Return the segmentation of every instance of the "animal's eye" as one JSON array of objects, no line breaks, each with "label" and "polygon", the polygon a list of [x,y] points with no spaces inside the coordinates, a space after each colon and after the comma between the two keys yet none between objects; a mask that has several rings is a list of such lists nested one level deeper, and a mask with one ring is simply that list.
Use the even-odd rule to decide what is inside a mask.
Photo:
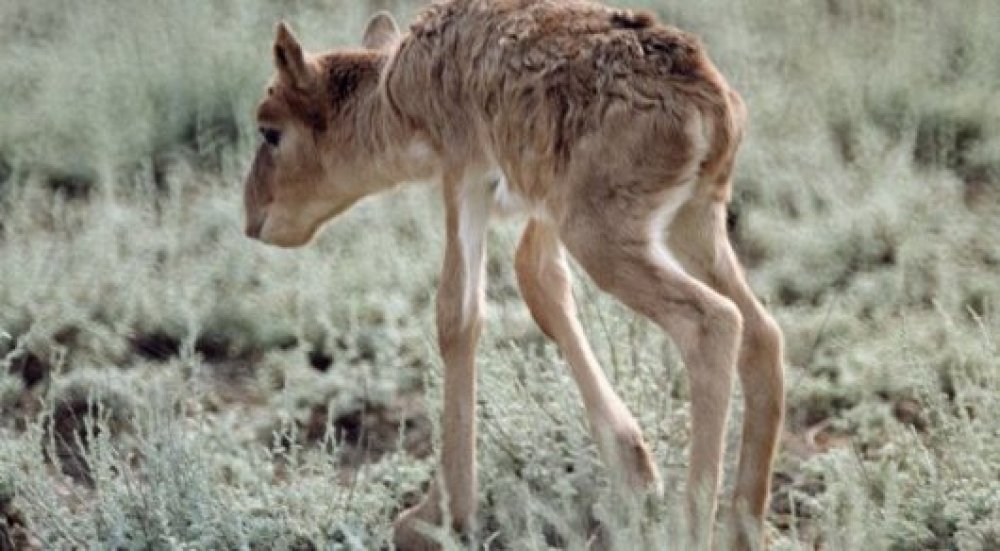
[{"label": "animal's eye", "polygon": [[264,140],[269,146],[273,147],[277,147],[280,141],[281,135],[280,131],[272,128],[260,127],[259,131]]}]

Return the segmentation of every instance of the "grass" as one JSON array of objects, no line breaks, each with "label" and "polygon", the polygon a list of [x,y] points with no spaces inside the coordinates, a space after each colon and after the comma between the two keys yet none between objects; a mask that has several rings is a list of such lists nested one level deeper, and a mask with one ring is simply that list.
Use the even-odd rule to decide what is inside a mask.
[{"label": "grass", "polygon": [[[0,547],[367,549],[388,545],[393,514],[419,497],[434,469],[441,368],[434,346],[433,297],[442,242],[441,212],[433,193],[419,185],[357,206],[303,251],[277,251],[250,242],[241,235],[240,182],[255,138],[250,112],[270,71],[269,46],[274,20],[288,18],[310,48],[353,43],[367,10],[319,1],[127,3],[44,0],[0,5],[0,304]],[[774,549],[992,549],[1000,546],[1000,427],[992,414],[1000,405],[1000,277],[1000,67],[995,62],[1000,4],[970,0],[959,8],[922,2],[725,2],[714,0],[693,5],[634,1],[703,36],[718,64],[750,104],[752,125],[737,171],[732,232],[755,289],[779,319],[787,338],[788,421],[776,474],[769,530]],[[677,532],[689,428],[686,381],[676,352],[660,332],[603,296],[577,274],[581,316],[604,367],[643,425],[666,479],[667,499],[656,503],[623,503],[612,491],[585,426],[580,402],[556,349],[536,330],[518,296],[510,264],[519,224],[504,221],[490,235],[488,326],[480,350],[481,528],[466,545],[492,549],[661,547]],[[738,398],[728,448],[737,440]],[[412,13],[416,6],[400,1],[397,13]]]}]

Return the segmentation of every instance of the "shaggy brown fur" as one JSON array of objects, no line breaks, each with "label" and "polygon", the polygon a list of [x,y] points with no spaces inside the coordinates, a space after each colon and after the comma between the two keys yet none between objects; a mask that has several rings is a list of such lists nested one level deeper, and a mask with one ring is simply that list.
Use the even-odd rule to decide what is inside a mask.
[{"label": "shaggy brown fur", "polygon": [[[435,146],[447,150],[454,144],[467,144],[469,155],[485,155],[490,151],[517,189],[532,198],[543,198],[550,190],[535,188],[533,183],[550,181],[567,169],[573,157],[587,147],[587,139],[599,135],[609,141],[608,127],[628,126],[621,131],[636,134],[637,117],[641,117],[648,146],[628,153],[649,170],[668,174],[688,165],[693,152],[685,134],[686,121],[698,111],[711,123],[710,151],[701,160],[703,173],[715,177],[732,160],[742,124],[730,103],[735,98],[695,37],[676,29],[654,24],[653,17],[582,2],[509,0],[490,2],[454,2],[434,5],[412,27],[386,72],[386,95],[396,112],[413,127],[425,130]],[[666,154],[646,155],[657,143],[670,145]],[[436,93],[413,94],[412,90],[431,90]],[[524,159],[538,159],[529,169]],[[675,180],[668,176],[661,183]]]},{"label": "shaggy brown fur", "polygon": [[625,483],[637,488],[657,488],[660,479],[635,419],[605,379],[576,317],[564,250],[569,252],[600,287],[661,326],[679,345],[691,379],[693,430],[688,486],[691,539],[702,546],[710,541],[732,377],[737,365],[747,403],[732,519],[735,546],[745,547],[760,539],[783,404],[781,331],[748,288],[725,232],[725,202],[729,199],[733,162],[746,122],[746,110],[694,36],[657,22],[653,16],[576,0],[453,0],[430,5],[402,36],[387,13],[372,18],[360,48],[307,56],[285,26],[280,24],[273,51],[277,74],[257,112],[264,138],[246,183],[247,234],[272,244],[297,247],[309,241],[322,224],[363,197],[409,179],[440,179],[446,210],[447,245],[438,298],[439,343],[446,367],[440,478],[421,505],[403,514],[396,526],[400,548],[434,547],[415,530],[419,520],[437,524],[449,515],[458,529],[471,524],[476,509],[474,352],[482,321],[485,224],[491,212],[521,210],[531,218],[517,252],[516,268],[522,295],[543,331],[560,345],[580,390],[590,424],[606,460]]}]

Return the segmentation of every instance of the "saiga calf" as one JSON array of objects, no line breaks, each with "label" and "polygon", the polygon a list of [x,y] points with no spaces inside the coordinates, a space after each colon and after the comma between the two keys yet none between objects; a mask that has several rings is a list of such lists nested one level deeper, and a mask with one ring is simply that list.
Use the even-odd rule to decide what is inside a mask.
[{"label": "saiga calf", "polygon": [[607,464],[634,489],[657,488],[660,477],[635,419],[607,381],[577,319],[565,251],[572,256],[600,288],[662,327],[680,348],[690,379],[693,421],[688,481],[688,515],[693,541],[709,546],[734,369],[740,374],[746,403],[733,510],[733,547],[759,545],[783,409],[782,332],[750,291],[726,235],[725,216],[734,159],[747,118],[743,103],[716,69],[694,36],[656,22],[652,16],[575,0],[454,0],[433,4],[401,35],[389,14],[381,13],[370,21],[360,47],[307,56],[286,26],[279,24],[273,50],[277,73],[256,113],[262,139],[245,185],[246,234],[277,246],[294,247],[308,243],[322,224],[366,196],[405,181],[439,179],[446,210],[447,241],[437,303],[438,337],[445,368],[440,478],[421,504],[403,513],[396,523],[396,542],[401,549],[432,547],[417,531],[418,521],[442,523],[444,502],[456,528],[467,527],[474,518],[477,502],[474,356],[484,312],[484,235],[491,212],[521,210],[530,218],[516,253],[515,267],[522,295],[539,326],[561,348],[578,386],[595,439]]}]

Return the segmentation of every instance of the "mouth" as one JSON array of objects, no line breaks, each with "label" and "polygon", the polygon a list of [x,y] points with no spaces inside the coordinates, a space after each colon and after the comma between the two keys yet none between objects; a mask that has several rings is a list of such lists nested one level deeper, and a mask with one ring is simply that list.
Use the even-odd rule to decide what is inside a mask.
[{"label": "mouth", "polygon": [[262,209],[252,214],[247,213],[244,233],[247,237],[264,243],[282,248],[297,248],[308,244],[315,237],[326,222],[352,205],[355,200],[348,200],[328,210],[320,212],[312,212],[297,210],[292,219],[287,216],[287,212],[280,210]]},{"label": "mouth", "polygon": [[296,231],[274,231],[277,229],[271,224],[267,223],[269,219],[266,215],[252,220],[248,220],[245,230],[246,235],[250,238],[267,245],[286,249],[299,248],[309,243],[315,234],[315,228],[306,234],[302,234]]}]

